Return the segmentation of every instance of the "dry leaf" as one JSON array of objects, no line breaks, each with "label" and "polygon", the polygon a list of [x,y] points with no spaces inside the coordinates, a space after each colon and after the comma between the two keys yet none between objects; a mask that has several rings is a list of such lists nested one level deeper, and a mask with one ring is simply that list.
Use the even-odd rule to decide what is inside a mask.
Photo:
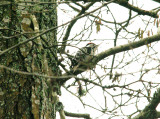
[{"label": "dry leaf", "polygon": [[154,25],[155,27],[156,20],[155,18],[154,21]]},{"label": "dry leaf", "polygon": [[141,32],[141,40],[143,37],[144,31],[142,29]]},{"label": "dry leaf", "polygon": [[147,35],[150,36],[150,32],[149,29]]},{"label": "dry leaf", "polygon": [[100,18],[97,20],[95,20],[96,28],[97,34],[100,30],[101,20]]},{"label": "dry leaf", "polygon": [[159,21],[158,18],[156,23],[157,29],[159,26]]},{"label": "dry leaf", "polygon": [[151,28],[151,32],[153,36],[153,32]]},{"label": "dry leaf", "polygon": [[141,29],[139,27],[138,32],[138,36],[139,40],[141,37],[140,38],[140,33]]}]

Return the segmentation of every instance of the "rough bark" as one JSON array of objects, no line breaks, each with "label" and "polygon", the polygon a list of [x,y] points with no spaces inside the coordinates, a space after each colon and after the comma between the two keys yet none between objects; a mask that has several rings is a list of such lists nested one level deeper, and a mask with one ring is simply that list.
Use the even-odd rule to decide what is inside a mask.
[{"label": "rough bark", "polygon": [[[0,56],[0,64],[11,68],[15,70],[20,71],[31,73],[40,73],[49,76],[53,75],[57,76],[61,75],[60,71],[58,67],[57,58],[57,47],[49,49],[45,49],[44,45],[45,46],[49,44],[52,45],[57,45],[56,29],[51,32],[47,33],[40,37],[39,32],[49,28],[57,26],[57,17],[56,4],[44,4],[34,7],[28,8],[27,5],[32,5],[29,0],[28,3],[19,3],[18,5],[16,0],[12,0],[11,2],[3,2],[0,7],[0,16],[2,20],[0,34],[2,38],[0,41],[0,51],[4,51],[11,47],[16,45],[23,41],[36,35],[39,36],[35,38],[34,42],[32,41],[27,42],[11,51],[8,52]],[[58,106],[59,102],[58,95],[60,95],[60,86],[57,80],[55,79],[33,76],[28,76],[22,73],[20,75],[19,73],[15,74],[8,70],[0,69],[0,99],[1,103],[0,114],[0,118],[24,118],[33,119],[31,118],[39,119],[43,117],[48,119],[56,117],[56,111],[62,112],[63,108],[62,104]],[[43,0],[39,1],[43,3]],[[51,1],[55,3],[55,0]]]}]

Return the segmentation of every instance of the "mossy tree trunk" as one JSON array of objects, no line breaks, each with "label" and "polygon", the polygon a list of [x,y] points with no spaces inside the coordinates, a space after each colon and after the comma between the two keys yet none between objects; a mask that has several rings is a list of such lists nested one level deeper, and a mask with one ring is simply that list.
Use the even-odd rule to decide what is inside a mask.
[{"label": "mossy tree trunk", "polygon": [[[56,118],[56,111],[61,111],[62,107],[61,103],[59,103],[58,96],[56,95],[60,95],[60,87],[59,83],[55,79],[47,78],[40,76],[34,76],[35,73],[43,75],[51,76],[56,75],[54,76],[62,75],[58,67],[57,47],[48,48],[48,46],[57,46],[56,29],[43,35],[18,47],[15,49],[4,54],[0,56],[0,65],[4,66],[9,67],[8,69],[0,68],[0,114],[1,118],[12,118],[21,119],[19,118],[30,119],[34,118],[36,119],[45,118],[47,119],[52,118]],[[15,0],[12,0],[12,3],[0,6],[0,19],[2,19],[0,32],[0,51],[5,50],[30,38],[36,35],[39,35],[39,32],[48,29],[57,25],[57,17],[56,4],[46,4],[36,5],[33,1],[29,3],[21,3]],[[54,2],[57,0],[45,0],[45,2]],[[44,2],[44,0],[40,0],[39,2]]]}]

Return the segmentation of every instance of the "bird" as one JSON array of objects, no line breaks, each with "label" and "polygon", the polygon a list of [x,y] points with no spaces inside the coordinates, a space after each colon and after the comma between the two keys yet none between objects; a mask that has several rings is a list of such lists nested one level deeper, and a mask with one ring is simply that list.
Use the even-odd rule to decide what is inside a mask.
[{"label": "bird", "polygon": [[81,69],[81,66],[87,66],[88,62],[89,61],[94,57],[99,45],[94,44],[96,43],[89,42],[91,43],[87,43],[87,45],[79,49],[76,54],[72,59],[71,57],[71,66],[69,67],[73,70],[73,74],[77,69]]}]

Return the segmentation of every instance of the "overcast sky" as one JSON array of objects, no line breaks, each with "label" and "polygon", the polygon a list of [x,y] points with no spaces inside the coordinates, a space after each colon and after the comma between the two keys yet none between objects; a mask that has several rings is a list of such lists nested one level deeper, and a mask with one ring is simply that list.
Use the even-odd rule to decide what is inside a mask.
[{"label": "overcast sky", "polygon": [[[110,48],[114,46],[113,44],[113,40],[115,35],[112,31],[105,26],[101,26],[101,29],[99,33],[96,32],[96,29],[94,24],[93,23],[92,35],[88,38],[90,31],[86,32],[83,37],[81,35],[76,37],[75,37],[80,31],[84,29],[84,24],[88,25],[89,26],[91,22],[89,21],[85,22],[87,18],[83,18],[79,20],[78,20],[76,24],[74,26],[71,32],[69,39],[75,38],[76,39],[80,38],[82,40],[88,39],[93,40],[95,39],[97,41],[91,41],[97,43],[102,43],[98,49],[98,53]],[[62,89],[62,95],[60,98],[65,107],[65,110],[71,112],[88,113],[95,119],[95,118],[100,116],[102,114],[98,111],[87,107],[84,108],[80,101],[63,88]],[[102,96],[103,94],[102,89],[97,87],[90,91],[91,94],[96,94],[94,95],[87,94],[86,96],[82,97],[87,103],[91,105],[99,108],[99,105],[104,105],[104,100]],[[61,4],[58,8],[58,25],[65,23],[73,18],[77,15],[77,12],[75,12],[65,4]],[[110,4],[109,7],[115,17],[117,22],[121,22],[127,19],[128,18],[129,10],[116,4]],[[143,9],[150,10],[154,8],[159,7],[159,4],[154,2],[151,0],[137,0],[133,0],[134,5],[135,5],[142,8]],[[132,23],[127,29],[133,32],[137,32],[139,28],[144,29],[146,26],[142,20],[141,17],[138,17],[132,21]],[[101,14],[99,9],[95,14],[98,14],[99,17],[104,19],[108,21],[113,21],[112,17],[106,13],[106,7],[101,9]],[[135,64],[130,65],[128,72],[133,71],[133,67],[134,67],[134,71],[138,71],[141,67],[137,61]],[[75,54],[75,53],[78,49],[74,47],[67,47],[67,51],[68,49],[70,54]],[[133,107],[127,107],[122,109],[126,110],[126,114],[132,113],[135,108]],[[58,37],[58,38],[60,42],[62,38],[61,35],[64,35],[65,32],[60,27],[61,32],[59,32]],[[123,44],[128,43],[128,41],[123,39],[120,39],[117,44],[119,45]],[[149,29],[153,29],[153,31],[156,35],[157,29],[157,28],[152,25],[146,28]],[[143,100],[139,109],[143,109],[145,106],[146,102],[145,101],[147,100]],[[81,47],[85,45],[88,41],[86,42],[82,42],[76,45],[77,47]],[[92,10],[101,5],[101,3],[97,3],[88,11]],[[141,50],[139,49],[135,50],[135,54],[145,49],[143,46]],[[73,87],[71,90],[75,93],[77,92],[77,87]],[[112,107],[112,99],[110,99],[107,96],[107,100],[110,100],[111,103],[107,105]],[[104,115],[99,118],[101,119],[106,119],[107,115]],[[73,82],[72,78],[65,84],[69,84]],[[92,97],[92,96],[96,99],[98,100],[97,105]],[[147,20],[151,18],[147,16],[142,18]],[[78,42],[76,41],[74,42],[69,42],[67,43],[75,44]],[[114,91],[109,89],[110,93],[114,93]],[[129,57],[125,60],[129,60],[133,57]],[[132,12],[133,16],[137,14],[136,13]],[[136,85],[135,87],[139,88],[140,85]],[[137,78],[139,78],[139,74],[137,74]],[[118,57],[123,57],[120,55],[118,55]],[[112,61],[108,60],[106,61],[110,61],[109,64]],[[115,119],[120,119],[118,118],[112,118]],[[153,78],[151,73],[151,75],[149,75]],[[150,80],[150,77],[147,79]],[[132,1],[130,0],[130,4]],[[94,18],[92,19],[93,18],[90,19],[94,20]],[[130,37],[132,36],[128,36],[126,37]],[[67,119],[71,119],[69,118],[67,117]],[[105,61],[102,62],[106,63]],[[103,71],[98,70],[101,72]],[[124,34],[126,33],[121,33]],[[145,37],[147,36],[146,34]],[[143,63],[143,58],[142,61]],[[129,78],[131,77],[126,77]],[[112,82],[107,82],[110,83]]]}]

